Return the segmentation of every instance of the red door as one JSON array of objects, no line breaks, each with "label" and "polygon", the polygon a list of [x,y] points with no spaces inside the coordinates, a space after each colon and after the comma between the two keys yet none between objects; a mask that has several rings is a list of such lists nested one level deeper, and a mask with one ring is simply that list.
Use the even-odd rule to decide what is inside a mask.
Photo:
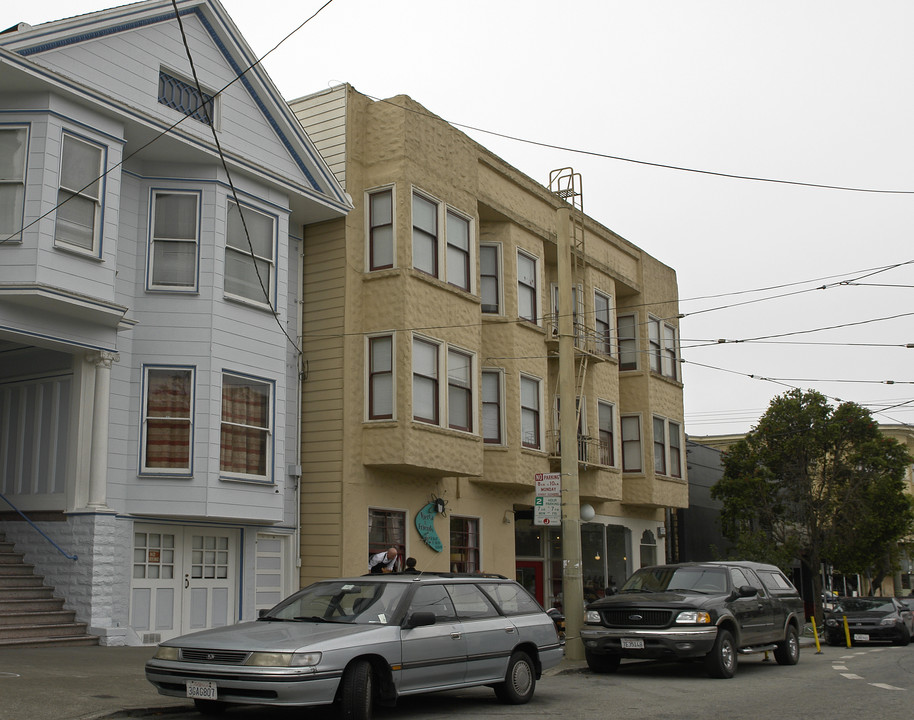
[{"label": "red door", "polygon": [[544,572],[543,561],[516,561],[516,580],[531,593],[542,606],[546,607],[544,603],[543,588],[543,580]]}]

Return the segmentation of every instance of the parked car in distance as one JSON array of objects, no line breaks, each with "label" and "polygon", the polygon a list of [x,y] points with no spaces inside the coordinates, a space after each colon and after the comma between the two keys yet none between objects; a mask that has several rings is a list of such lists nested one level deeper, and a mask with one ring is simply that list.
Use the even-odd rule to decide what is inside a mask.
[{"label": "parked car in distance", "polygon": [[624,657],[665,660],[694,658],[703,660],[709,676],[730,679],[736,672],[738,654],[772,650],[778,665],[795,665],[799,658],[799,634],[803,624],[803,603],[795,587],[777,567],[753,562],[733,561],[677,564],[641,568],[629,578],[616,594],[602,598],[587,605],[582,635],[588,667],[595,672],[614,672]]},{"label": "parked car in distance", "polygon": [[911,640],[911,612],[905,604],[892,597],[839,597],[834,599],[831,609],[825,614],[825,638],[827,644],[835,646],[846,645],[847,641],[844,624],[845,617],[852,645],[857,643],[888,642],[901,646],[908,645]]},{"label": "parked car in distance", "polygon": [[147,679],[164,695],[191,698],[202,713],[215,713],[234,703],[288,706],[338,705],[342,717],[351,720],[369,720],[375,703],[394,704],[399,696],[488,684],[503,703],[520,704],[530,701],[542,672],[558,663],[564,654],[553,621],[523,587],[505,577],[423,573],[371,575],[317,582],[297,592],[254,621],[195,633],[162,642],[145,669]]},{"label": "parked car in distance", "polygon": [[908,611],[907,616],[909,630],[911,633],[912,640],[914,640],[914,596],[906,596],[904,597],[896,597],[895,599]]}]

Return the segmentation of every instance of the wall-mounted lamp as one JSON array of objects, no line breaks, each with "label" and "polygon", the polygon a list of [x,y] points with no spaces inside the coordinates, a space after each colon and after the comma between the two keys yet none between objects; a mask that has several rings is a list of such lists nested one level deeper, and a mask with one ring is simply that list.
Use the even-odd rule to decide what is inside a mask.
[{"label": "wall-mounted lamp", "polygon": [[595,516],[595,511],[593,507],[589,504],[584,503],[580,507],[580,517],[582,521],[588,522],[592,520]]},{"label": "wall-mounted lamp", "polygon": [[435,509],[438,514],[444,513],[445,509],[445,501],[441,498],[434,499]]}]

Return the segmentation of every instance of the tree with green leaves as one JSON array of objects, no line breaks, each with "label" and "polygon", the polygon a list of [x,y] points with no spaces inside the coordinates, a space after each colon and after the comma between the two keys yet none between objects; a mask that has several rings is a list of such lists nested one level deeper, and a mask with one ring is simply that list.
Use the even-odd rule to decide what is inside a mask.
[{"label": "tree with green leaves", "polygon": [[785,568],[798,558],[808,569],[812,578],[817,621],[821,620],[822,579],[819,566],[828,560],[838,571],[865,574],[874,587],[896,567],[898,543],[914,529],[914,507],[904,488],[904,470],[914,460],[900,443],[883,435],[868,410],[850,401],[832,408],[821,393],[793,390],[774,398],[754,429],[725,453],[723,477],[712,489],[712,497],[722,501],[721,528],[743,558],[773,563]]}]

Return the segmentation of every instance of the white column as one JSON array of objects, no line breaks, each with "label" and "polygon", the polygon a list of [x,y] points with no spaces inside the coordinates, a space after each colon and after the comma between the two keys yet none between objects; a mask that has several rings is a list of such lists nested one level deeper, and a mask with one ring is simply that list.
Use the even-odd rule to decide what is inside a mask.
[{"label": "white column", "polygon": [[94,358],[95,368],[95,382],[93,406],[90,463],[88,499],[87,507],[95,509],[106,509],[109,421],[110,387],[111,365],[119,359],[116,353],[102,351]]}]

